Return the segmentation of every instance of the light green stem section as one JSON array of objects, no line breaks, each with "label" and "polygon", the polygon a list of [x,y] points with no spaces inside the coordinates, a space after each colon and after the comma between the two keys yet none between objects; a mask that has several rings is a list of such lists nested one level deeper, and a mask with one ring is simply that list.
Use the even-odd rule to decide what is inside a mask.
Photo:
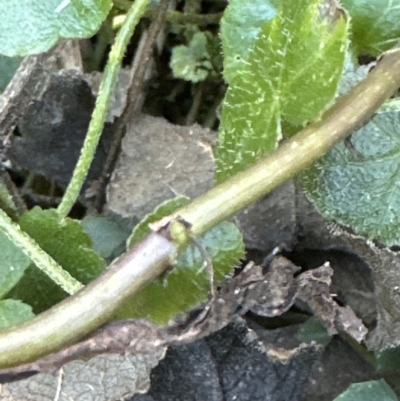
[{"label": "light green stem section", "polygon": [[86,178],[96,150],[103,128],[106,115],[114,88],[116,83],[121,64],[126,48],[136,26],[143,14],[150,0],[136,0],[130,8],[112,47],[100,87],[95,107],[84,144],[82,148],[80,157],[75,168],[72,178],[61,202],[58,208],[58,212],[61,218],[66,217],[79,196],[80,191]]},{"label": "light green stem section", "polygon": [[29,236],[20,228],[18,224],[14,223],[2,209],[0,209],[0,228],[10,240],[22,250],[31,260],[39,268],[46,274],[65,291],[71,295],[75,293],[84,286],[74,278],[57,263],[54,259],[41,249],[41,247]]}]

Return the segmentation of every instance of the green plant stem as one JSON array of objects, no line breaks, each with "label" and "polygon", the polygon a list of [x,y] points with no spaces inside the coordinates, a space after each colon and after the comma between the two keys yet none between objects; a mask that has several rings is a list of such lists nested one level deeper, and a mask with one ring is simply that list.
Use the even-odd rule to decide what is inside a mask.
[{"label": "green plant stem", "polygon": [[46,274],[65,291],[69,294],[74,294],[84,286],[74,278],[57,263],[51,256],[44,252],[38,244],[20,228],[18,224],[13,222],[4,211],[0,208],[0,228],[12,242],[16,245],[30,258],[33,263]]},{"label": "green plant stem", "polygon": [[[177,212],[177,214],[193,225],[191,230],[194,235],[200,235],[219,222],[296,174],[327,152],[335,144],[366,123],[386,98],[390,97],[400,85],[400,50],[396,48],[386,53],[364,80],[326,112],[321,121],[306,128],[271,154],[251,167],[214,188]],[[175,255],[177,249],[175,245],[159,234],[153,233],[119,260],[102,275],[76,294],[28,322],[22,324],[0,333],[0,367],[12,366],[30,361],[48,353],[53,352],[77,340],[105,322],[127,300],[146,283],[166,269]]]},{"label": "green plant stem", "polygon": [[136,0],[128,12],[119,32],[111,49],[100,87],[99,92],[86,137],[81,152],[80,157],[75,168],[73,175],[61,202],[57,209],[61,218],[66,217],[79,196],[80,191],[86,178],[91,164],[102,132],[107,111],[110,101],[117,79],[121,64],[126,48],[136,26],[143,14],[150,0]]},{"label": "green plant stem", "polygon": [[261,159],[249,168],[235,175],[196,199],[188,205],[175,213],[192,225],[191,229],[194,235],[199,236],[221,221],[232,215],[308,167],[316,160],[324,155],[336,144],[358,129],[370,119],[382,103],[395,92],[400,85],[400,48],[397,47],[385,53],[376,68],[369,73],[366,79],[361,82],[350,92],[338,100],[336,104],[327,111],[319,122],[312,124],[281,145],[276,151]]},{"label": "green plant stem", "polygon": [[99,277],[73,296],[68,298],[45,312],[26,322],[1,332],[0,337],[0,368],[9,367],[28,362],[55,351],[75,342],[110,319],[113,313],[134,293],[165,271],[166,267],[171,266],[177,255],[177,248],[163,236],[157,233],[153,233],[136,246],[134,251],[129,252],[119,259],[112,265]]}]

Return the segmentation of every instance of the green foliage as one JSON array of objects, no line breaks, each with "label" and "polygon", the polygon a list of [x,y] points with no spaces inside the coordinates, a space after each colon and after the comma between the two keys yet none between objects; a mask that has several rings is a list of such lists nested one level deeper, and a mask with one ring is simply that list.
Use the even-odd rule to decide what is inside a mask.
[{"label": "green foliage", "polygon": [[380,241],[390,246],[400,243],[400,189],[398,184],[400,168],[399,112],[387,112],[377,114],[371,122],[352,135],[351,140],[355,148],[361,155],[346,148],[343,144],[339,144],[324,157],[316,162],[311,168],[301,174],[301,182],[309,197],[318,209],[326,218],[347,226],[351,226],[355,232]]},{"label": "green foliage", "polygon": [[[92,249],[90,237],[83,231],[80,222],[69,218],[60,221],[56,210],[44,210],[37,207],[27,212],[21,217],[20,226],[26,232],[51,256],[68,272],[82,283],[87,283],[100,274],[105,266],[104,260]],[[41,271],[35,266],[30,266],[22,278],[10,293],[13,298],[19,299],[31,305],[36,313],[43,311],[66,297],[65,293]]]},{"label": "green foliage", "polygon": [[11,57],[29,54],[36,54],[49,50],[59,39],[68,38],[86,38],[95,34],[106,17],[112,5],[111,0],[42,0],[36,1],[21,0],[12,2],[0,1],[0,13],[2,20],[0,27],[0,53]]},{"label": "green foliage", "polygon": [[21,61],[21,57],[9,57],[1,56],[0,54],[0,93],[4,91],[9,82],[12,78],[15,72],[19,66]]},{"label": "green foliage", "polygon": [[94,251],[98,253],[103,258],[110,261],[125,251],[125,243],[130,233],[126,228],[102,216],[86,216],[81,222],[83,230],[88,234],[92,241]]},{"label": "green foliage", "polygon": [[209,32],[195,31],[187,46],[185,45],[176,46],[172,50],[170,65],[175,77],[184,79],[196,83],[205,80],[209,75],[214,74],[218,69],[216,64],[218,64],[219,42],[217,38]]},{"label": "green foliage", "polygon": [[145,238],[151,231],[149,224],[161,220],[162,218],[171,214],[180,208],[188,204],[189,202],[189,198],[185,196],[177,196],[177,197],[167,200],[156,207],[153,212],[146,215],[135,227],[127,241],[127,250],[131,249],[139,242]]},{"label": "green foliage", "polygon": [[380,372],[389,373],[394,373],[394,371],[397,375],[400,371],[400,347],[393,348],[389,348],[382,351],[375,351],[374,354],[375,358],[375,362],[377,366],[377,368]]},{"label": "green foliage", "polygon": [[[19,281],[30,264],[29,258],[15,245],[6,237],[4,233],[0,231],[0,256],[1,254],[0,263],[0,298],[3,298],[17,283]],[[1,318],[1,312],[0,314],[0,320]]]},{"label": "green foliage", "polygon": [[372,381],[352,384],[347,390],[333,400],[336,401],[377,401],[375,400],[384,401],[398,401],[397,397],[393,391],[387,384],[383,379],[378,381]]},{"label": "green foliage", "polygon": [[[205,301],[209,293],[209,280],[207,272],[203,267],[204,261],[198,249],[190,245],[179,257],[177,263],[164,279],[158,279],[152,282],[135,296],[118,314],[118,318],[139,317],[148,318],[159,324],[165,324],[177,314],[188,310]],[[204,235],[200,240],[212,260],[216,284],[220,283],[223,279],[232,273],[232,269],[244,255],[244,247],[241,234],[234,224],[227,222],[222,222]]]},{"label": "green foliage", "polygon": [[271,2],[267,0],[250,0],[246,1],[238,0],[231,0],[222,17],[220,27],[221,39],[224,57],[224,78],[229,83],[238,72],[242,71],[263,25],[276,15],[276,8],[272,5],[278,1]]},{"label": "green foliage", "polygon": [[0,300],[0,330],[8,327],[17,324],[34,317],[31,306],[25,304],[18,300],[8,299],[6,300]]},{"label": "green foliage", "polygon": [[282,137],[282,122],[285,121],[293,126],[301,126],[318,118],[334,98],[342,71],[347,43],[347,19],[339,12],[333,17],[320,14],[320,0],[302,0],[297,2],[283,0],[276,16],[262,26],[253,48],[246,60],[244,68],[231,79],[222,110],[219,144],[217,151],[217,180],[221,181],[241,170],[275,148]]},{"label": "green foliage", "polygon": [[341,2],[351,16],[352,44],[357,54],[368,53],[376,56],[383,51],[387,50],[396,44],[400,37],[400,27],[399,23],[400,15],[400,0],[342,0]]},{"label": "green foliage", "polygon": [[[209,293],[209,279],[207,271],[203,268],[204,262],[199,250],[191,244],[179,257],[177,263],[165,278],[155,280],[136,295],[117,314],[117,318],[146,317],[160,324],[165,324],[177,314],[188,310],[205,301]],[[225,277],[232,273],[233,268],[244,255],[244,246],[241,234],[234,224],[227,222],[222,222],[204,235],[200,240],[212,261],[216,284],[220,283]],[[170,214],[187,203],[188,199],[184,197],[179,197],[165,202],[144,218],[142,222],[137,226],[128,242],[128,249],[147,235],[150,231],[148,224]]]}]

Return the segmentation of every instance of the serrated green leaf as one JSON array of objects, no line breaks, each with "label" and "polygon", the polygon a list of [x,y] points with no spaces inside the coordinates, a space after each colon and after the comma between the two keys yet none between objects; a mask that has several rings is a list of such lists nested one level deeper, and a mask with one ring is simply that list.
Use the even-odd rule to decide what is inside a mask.
[{"label": "serrated green leaf", "polygon": [[373,381],[351,384],[347,390],[340,395],[333,400],[335,401],[377,401],[375,400],[384,401],[398,401],[397,397],[393,391],[387,384],[384,380],[379,380]]},{"label": "serrated green leaf", "polygon": [[0,15],[2,15],[2,22],[0,26],[0,53],[10,57],[31,54],[36,54],[49,50],[59,39],[68,38],[86,38],[95,34],[106,17],[112,5],[111,0],[40,0],[36,1],[24,0],[17,1],[0,1]]},{"label": "serrated green leaf", "polygon": [[[378,113],[370,123],[352,135],[351,140],[357,152],[353,152],[345,147],[343,143],[339,144],[300,176],[301,182],[308,196],[323,216],[330,220],[334,220],[340,224],[351,227],[357,233],[380,241],[389,246],[400,244],[400,189],[399,185],[400,159],[400,140],[398,135],[400,128],[400,114],[395,112]],[[362,157],[356,153],[361,152]]]},{"label": "serrated green leaf", "polygon": [[[127,304],[122,308],[116,317],[121,318],[143,317],[150,319],[159,324],[166,324],[168,320],[180,313],[188,310],[205,301],[209,293],[209,281],[206,269],[202,269],[204,261],[197,248],[190,246],[180,255],[177,263],[164,279],[158,279],[152,282],[141,291]],[[244,255],[244,246],[241,233],[233,223],[223,222],[203,235],[201,241],[212,261],[214,272],[214,279],[216,284],[220,283],[224,278],[231,274],[234,267]]]},{"label": "serrated green leaf", "polygon": [[[207,272],[202,268],[204,261],[197,247],[189,246],[180,256],[177,263],[165,278],[155,280],[141,291],[117,313],[117,318],[146,317],[160,324],[164,324],[179,313],[187,310],[205,301],[209,292],[209,280]],[[223,222],[202,236],[201,242],[212,260],[216,284],[220,283],[227,275],[231,274],[233,268],[244,255],[244,243],[240,232],[233,223]],[[135,228],[127,243],[127,249],[131,248],[145,237],[150,231],[149,224],[171,214],[188,203],[189,199],[183,195],[166,201],[160,205],[151,213],[146,216]]]},{"label": "serrated green leaf", "polygon": [[341,0],[342,4],[350,14],[351,18],[352,44],[358,54],[366,53],[376,55],[394,46],[400,38],[400,0]]},{"label": "serrated green leaf", "polygon": [[86,216],[81,222],[83,230],[90,236],[93,245],[93,249],[102,257],[107,260],[115,258],[125,251],[125,242],[129,235],[130,231],[126,228],[102,216]]},{"label": "serrated green leaf", "polygon": [[0,329],[4,329],[27,320],[35,316],[30,306],[25,304],[20,301],[11,299],[5,300],[0,300]]},{"label": "serrated green leaf", "polygon": [[219,144],[217,151],[217,180],[222,181],[251,164],[261,156],[274,149],[281,138],[281,128],[282,120],[293,126],[299,126],[318,119],[334,98],[343,67],[347,43],[347,18],[339,11],[332,17],[321,16],[320,0],[302,0],[295,2],[288,0],[283,0],[278,14],[271,20],[263,25],[242,71],[232,79],[226,95],[222,111]]},{"label": "serrated green leaf", "polygon": [[220,27],[222,45],[224,57],[224,78],[228,83],[244,68],[247,59],[256,39],[260,32],[262,26],[276,14],[276,6],[277,1],[271,2],[267,0],[231,0],[222,17]]},{"label": "serrated green leaf", "polygon": [[3,298],[19,281],[30,264],[29,258],[16,246],[8,239],[2,231],[0,231],[0,298]]},{"label": "serrated green leaf", "polygon": [[[90,238],[83,230],[79,221],[68,218],[60,221],[57,211],[53,209],[45,210],[36,207],[23,215],[20,220],[20,226],[25,231],[51,256],[67,271],[78,280],[85,284],[97,277],[105,269],[105,261],[93,250]],[[41,271],[35,266],[30,266],[22,278],[10,293],[11,297],[20,299],[32,306],[35,313],[39,313],[65,298],[67,294],[62,290]]]},{"label": "serrated green leaf", "polygon": [[213,42],[213,35],[209,32],[199,32],[201,31],[195,33],[187,46],[183,45],[177,46],[173,48],[171,57],[170,66],[175,77],[184,79],[196,83],[204,80],[212,73],[214,69],[211,61],[212,57],[210,53],[210,48]]},{"label": "serrated green leaf", "polygon": [[149,224],[158,221],[167,216],[171,214],[180,208],[188,204],[190,199],[185,196],[179,196],[167,200],[162,203],[156,207],[154,211],[146,215],[135,227],[127,241],[127,250],[131,249],[136,244],[146,237],[151,231]]}]

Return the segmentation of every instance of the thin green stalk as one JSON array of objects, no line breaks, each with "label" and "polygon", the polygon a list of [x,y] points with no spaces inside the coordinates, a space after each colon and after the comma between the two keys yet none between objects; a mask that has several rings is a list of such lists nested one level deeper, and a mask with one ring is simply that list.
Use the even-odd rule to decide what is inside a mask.
[{"label": "thin green stalk", "polygon": [[86,178],[96,150],[103,128],[106,115],[110,101],[117,79],[121,64],[126,48],[136,26],[143,14],[150,0],[136,0],[128,12],[119,32],[111,49],[106,67],[100,87],[95,107],[84,144],[81,151],[80,157],[75,168],[72,178],[68,186],[61,202],[57,209],[61,218],[66,217],[79,196],[80,191]]},{"label": "thin green stalk", "polygon": [[4,211],[0,208],[0,228],[10,240],[22,250],[31,260],[40,269],[64,290],[69,294],[74,294],[84,286],[74,278],[57,263],[54,259],[41,249],[41,247],[29,236],[20,228],[18,224],[12,221]]}]

